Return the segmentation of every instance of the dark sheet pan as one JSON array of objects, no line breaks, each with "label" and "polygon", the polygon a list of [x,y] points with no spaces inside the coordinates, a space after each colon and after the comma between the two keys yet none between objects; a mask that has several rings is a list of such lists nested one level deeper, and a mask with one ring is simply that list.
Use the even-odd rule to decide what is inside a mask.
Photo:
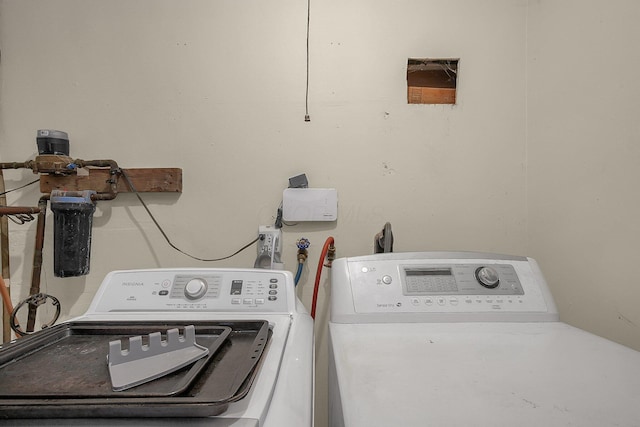
[{"label": "dark sheet pan", "polygon": [[[50,417],[54,418],[99,417],[173,417],[217,415],[225,410],[229,402],[242,398],[248,391],[269,336],[268,321],[201,321],[180,323],[172,322],[74,322],[61,324],[0,348],[0,418]],[[182,329],[192,323],[196,330],[196,343],[214,350],[209,356],[169,375],[124,391],[112,391],[108,370],[107,359],[109,341],[174,328]]]}]

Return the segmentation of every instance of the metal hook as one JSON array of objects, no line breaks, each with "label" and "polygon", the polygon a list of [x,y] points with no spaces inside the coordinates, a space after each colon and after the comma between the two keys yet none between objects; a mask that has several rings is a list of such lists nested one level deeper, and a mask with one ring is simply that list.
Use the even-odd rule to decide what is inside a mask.
[{"label": "metal hook", "polygon": [[10,326],[13,331],[20,336],[31,334],[34,332],[26,332],[21,329],[17,321],[17,313],[21,307],[26,304],[37,308],[46,303],[47,298],[51,299],[53,304],[56,308],[56,313],[51,321],[42,325],[41,329],[47,328],[53,325],[59,317],[61,310],[60,301],[54,296],[42,293],[38,293],[30,296],[18,304],[14,309],[9,319]]}]

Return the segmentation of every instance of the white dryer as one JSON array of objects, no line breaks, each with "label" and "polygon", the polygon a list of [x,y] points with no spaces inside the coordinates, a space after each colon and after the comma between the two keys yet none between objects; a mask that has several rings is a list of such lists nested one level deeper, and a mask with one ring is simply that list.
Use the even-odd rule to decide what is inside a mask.
[{"label": "white dryer", "polygon": [[640,353],[559,321],[555,304],[537,263],[530,258],[477,253],[443,252],[419,253],[393,253],[338,259],[333,262],[331,296],[329,382],[330,425],[334,427],[501,426],[640,426]]},{"label": "white dryer", "polygon": [[[313,425],[313,364],[314,358],[313,321],[294,293],[293,277],[290,272],[258,269],[154,269],[111,272],[107,275],[88,310],[84,315],[0,347],[0,424],[16,425],[165,426],[176,424],[221,427],[300,427]],[[206,356],[176,371],[126,389],[115,390],[107,357],[110,353],[110,343],[120,341],[122,347],[133,346],[133,337],[142,342],[143,353],[153,349],[151,335],[159,333],[167,338],[155,343],[166,347],[170,343],[169,330],[178,328],[180,339],[186,339],[187,328],[195,329],[195,344],[209,350]],[[148,360],[142,357],[143,364],[122,365],[130,376],[136,376]],[[175,357],[177,352],[163,353],[161,357]],[[132,350],[122,349],[125,357]]]}]

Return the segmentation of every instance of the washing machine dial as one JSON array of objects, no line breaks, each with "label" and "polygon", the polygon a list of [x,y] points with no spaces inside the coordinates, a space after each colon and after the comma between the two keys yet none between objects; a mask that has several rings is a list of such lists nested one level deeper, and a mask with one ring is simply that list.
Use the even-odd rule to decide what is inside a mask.
[{"label": "washing machine dial", "polygon": [[185,285],[184,293],[187,298],[191,300],[195,300],[200,298],[204,296],[208,290],[208,286],[207,282],[203,279],[199,278],[193,278]]},{"label": "washing machine dial", "polygon": [[491,289],[496,288],[499,284],[499,277],[497,271],[491,267],[483,266],[476,269],[475,276],[479,283],[483,286]]}]

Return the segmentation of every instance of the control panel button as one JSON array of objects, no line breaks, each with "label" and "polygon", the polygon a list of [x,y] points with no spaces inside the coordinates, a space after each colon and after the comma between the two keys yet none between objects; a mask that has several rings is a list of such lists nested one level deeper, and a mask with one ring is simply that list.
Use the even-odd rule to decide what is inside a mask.
[{"label": "control panel button", "polygon": [[184,291],[185,296],[189,299],[194,300],[198,299],[202,297],[206,294],[208,287],[207,282],[203,279],[195,278],[190,280],[186,285]]},{"label": "control panel button", "polygon": [[487,288],[491,289],[496,288],[499,284],[499,277],[497,272],[494,268],[490,267],[483,266],[476,269],[475,274],[476,278],[481,285]]},{"label": "control panel button", "polygon": [[388,275],[386,275],[382,277],[382,282],[387,285],[392,283],[392,277]]}]

